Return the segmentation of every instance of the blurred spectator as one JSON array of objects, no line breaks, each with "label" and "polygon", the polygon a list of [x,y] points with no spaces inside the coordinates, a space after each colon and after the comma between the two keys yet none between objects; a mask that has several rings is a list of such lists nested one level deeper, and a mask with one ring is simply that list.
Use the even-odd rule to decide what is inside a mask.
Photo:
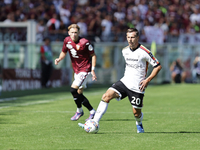
[{"label": "blurred spectator", "polygon": [[135,16],[137,16],[133,13],[133,9],[134,5],[133,4],[129,4],[131,5],[128,5],[126,12],[126,18],[128,22],[129,22],[133,21]]},{"label": "blurred spectator", "polygon": [[145,16],[148,10],[148,5],[146,4],[146,0],[140,0],[140,2],[138,6],[139,11],[140,11],[142,21],[143,20],[145,19]]},{"label": "blurred spectator", "polygon": [[92,41],[100,42],[101,41],[100,37],[101,38],[102,29],[101,24],[102,19],[101,18],[101,12],[99,11],[97,11],[96,14],[94,14],[90,15],[91,19],[89,20],[88,21],[88,26],[87,24],[88,28],[86,29],[88,29],[87,34],[88,32],[88,38],[91,42]]},{"label": "blurred spectator", "polygon": [[31,8],[29,14],[28,15],[28,19],[34,21],[35,19],[35,22],[38,18],[37,13],[35,8]]},{"label": "blurred spectator", "polygon": [[58,31],[58,35],[56,40],[59,41],[63,41],[66,36],[68,35],[67,31],[68,31],[66,26],[62,20],[61,19],[60,24]]},{"label": "blurred spectator", "polygon": [[15,21],[22,21],[23,20],[25,15],[22,13],[20,9],[18,9],[17,11],[16,9],[15,16]]},{"label": "blurred spectator", "polygon": [[190,20],[192,23],[193,24],[197,23],[195,22],[200,23],[200,16],[199,9],[195,8],[191,9],[193,10],[193,12],[190,16]]},{"label": "blurred spectator", "polygon": [[113,24],[111,20],[112,18],[112,16],[110,15],[106,15],[105,19],[103,19],[101,23],[102,29],[102,36],[101,37],[104,42],[107,41],[107,42],[112,41],[112,39],[111,35],[112,37],[111,33]]},{"label": "blurred spectator", "polygon": [[177,22],[172,22],[169,30],[170,42],[177,42],[178,41],[179,33],[179,27]]},{"label": "blurred spectator", "polygon": [[161,17],[158,22],[158,24],[157,22],[154,26],[161,29],[163,31],[164,35],[164,40],[167,41],[167,37],[169,29],[168,25],[165,21],[165,18]]},{"label": "blurred spectator", "polygon": [[80,34],[78,34],[82,37],[86,37],[87,35],[87,25],[85,21],[85,18],[83,17],[81,17],[78,22],[77,24],[80,28]]},{"label": "blurred spectator", "polygon": [[4,3],[7,4],[11,4],[12,2],[12,0],[4,0]]},{"label": "blurred spectator", "polygon": [[148,19],[145,19],[145,22],[144,27],[142,32],[143,36],[141,36],[142,39],[141,40],[151,44],[153,41],[157,43],[155,44],[163,44],[164,42],[164,37],[165,39],[164,32],[160,27],[159,27],[151,25]]},{"label": "blurred spectator", "polygon": [[195,32],[194,25],[190,22],[188,26],[186,27],[185,32],[185,33],[190,34],[194,34]]},{"label": "blurred spectator", "polygon": [[197,83],[197,79],[200,79],[200,57],[198,56],[196,56],[194,62],[193,61],[194,68],[192,73],[193,77],[193,83]]},{"label": "blurred spectator", "polygon": [[47,28],[46,30],[46,25],[43,19],[40,19],[37,24],[36,27],[36,33],[37,31],[36,35],[37,37],[36,41],[38,41],[42,42],[43,41],[45,36],[48,36],[46,34]]},{"label": "blurred spectator", "polygon": [[78,0],[78,5],[84,6],[85,5],[88,3],[88,0]]},{"label": "blurred spectator", "polygon": [[51,3],[53,3],[56,10],[57,15],[58,14],[63,3],[63,1],[61,0],[53,0],[53,2]]},{"label": "blurred spectator", "polygon": [[47,24],[48,32],[49,30],[49,35],[51,39],[51,40],[55,41],[57,38],[57,36],[58,30],[60,26],[60,22],[58,18],[56,13],[54,13],[52,18],[48,20]]},{"label": "blurred spectator", "polygon": [[2,22],[6,23],[11,23],[15,21],[14,14],[15,13],[10,12],[12,13],[7,14],[7,19]]},{"label": "blurred spectator", "polygon": [[132,21],[130,24],[128,24],[129,27],[133,27],[137,28],[137,30],[141,33],[142,30],[144,25],[143,22],[139,16],[136,16]]},{"label": "blurred spectator", "polygon": [[71,14],[69,10],[66,8],[65,4],[62,4],[62,5],[59,11],[60,17],[63,22],[66,26],[66,27],[70,24],[70,20],[69,19]]},{"label": "blurred spectator", "polygon": [[[118,22],[119,21],[124,20],[126,16],[125,12],[124,12],[122,7],[120,6],[122,5],[118,5],[117,8],[117,10],[118,11],[114,12],[114,16]],[[122,3],[117,3],[120,4]]]},{"label": "blurred spectator", "polygon": [[30,12],[31,8],[35,7],[34,6],[33,3],[29,0],[22,0],[20,3],[20,7],[22,8],[23,12],[24,13],[28,15]]},{"label": "blurred spectator", "polygon": [[185,82],[186,76],[186,71],[185,73],[183,65],[180,59],[175,60],[171,65],[170,68],[172,81],[175,83],[181,83]]},{"label": "blurred spectator", "polygon": [[118,24],[113,27],[113,33],[114,39],[111,41],[116,42],[121,42],[125,41],[126,34],[124,33],[126,33],[127,25],[125,21],[126,20],[122,20],[118,22]]},{"label": "blurred spectator", "polygon": [[48,6],[45,11],[50,18],[52,18],[54,15],[55,14],[59,15],[56,13],[56,9],[55,6],[52,4]]},{"label": "blurred spectator", "polygon": [[44,41],[44,46],[43,44],[40,48],[41,58],[41,85],[43,88],[47,88],[49,86],[48,83],[49,80],[51,76],[52,70],[53,69],[52,66],[52,62],[53,58],[51,46],[50,40],[49,38],[45,38]]},{"label": "blurred spectator", "polygon": [[[102,41],[122,41],[115,36],[124,29],[118,28],[124,26],[124,21],[128,27],[136,27],[139,31],[145,33],[141,30],[147,25],[145,20],[149,20],[150,26],[158,27],[164,31],[165,38],[165,42],[177,42],[178,38],[181,33],[200,33],[200,7],[199,0],[188,1],[184,0],[149,0],[151,1],[143,0],[125,0],[127,1],[119,0],[96,0],[92,1],[86,0],[54,0],[50,1],[46,0],[45,1],[41,0],[33,1],[35,0],[2,0],[0,3],[0,21],[4,22],[11,22],[15,21],[20,22],[24,22],[29,20],[33,20],[38,23],[42,18],[44,20],[45,24],[48,28],[53,24],[51,23],[47,23],[50,19],[54,18],[55,14],[57,15],[56,21],[53,25],[55,29],[52,32],[52,29],[49,30],[50,34],[54,34],[52,40],[56,40],[58,35],[55,34],[61,34],[56,30],[59,30],[59,22],[62,20],[66,27],[71,23],[75,23],[82,22],[81,24],[86,24],[88,37],[93,41],[100,41],[100,36]],[[141,37],[143,39],[148,39],[144,33]],[[84,15],[85,20],[80,19]],[[114,36],[113,31],[117,31]]]},{"label": "blurred spectator", "polygon": [[186,29],[190,24],[189,14],[187,12],[183,11],[181,17],[181,23],[184,27],[182,28]]}]

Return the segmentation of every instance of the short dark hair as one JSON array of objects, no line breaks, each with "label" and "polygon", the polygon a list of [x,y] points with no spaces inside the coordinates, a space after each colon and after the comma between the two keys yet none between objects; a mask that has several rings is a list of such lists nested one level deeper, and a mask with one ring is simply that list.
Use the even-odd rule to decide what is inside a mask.
[{"label": "short dark hair", "polygon": [[136,32],[136,36],[139,36],[139,31],[135,28],[129,28],[128,30],[127,28],[127,33],[134,32]]}]

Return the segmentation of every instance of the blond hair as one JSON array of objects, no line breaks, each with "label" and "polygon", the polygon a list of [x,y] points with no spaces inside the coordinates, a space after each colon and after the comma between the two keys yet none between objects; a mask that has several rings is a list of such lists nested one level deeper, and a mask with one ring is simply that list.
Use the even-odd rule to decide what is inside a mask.
[{"label": "blond hair", "polygon": [[77,28],[79,32],[80,28],[77,24],[71,24],[68,28],[69,31],[71,28]]}]

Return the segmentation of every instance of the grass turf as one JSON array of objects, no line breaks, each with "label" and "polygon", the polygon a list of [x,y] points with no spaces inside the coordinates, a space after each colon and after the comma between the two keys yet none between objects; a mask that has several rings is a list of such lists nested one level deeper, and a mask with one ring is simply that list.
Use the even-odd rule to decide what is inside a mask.
[{"label": "grass turf", "polygon": [[[4,98],[15,97],[9,101],[0,102],[0,149],[3,150],[18,149],[22,150],[33,149],[37,150],[50,149],[94,149],[103,150],[122,149],[127,150],[131,149],[152,150],[164,150],[175,149],[184,150],[188,149],[195,150],[200,149],[200,118],[199,105],[200,105],[199,94],[200,84],[175,84],[173,85],[169,85],[149,86],[146,91],[144,99],[144,106],[143,110],[144,116],[143,125],[145,130],[144,134],[136,134],[136,128],[131,106],[127,98],[119,102],[112,100],[109,105],[106,113],[102,118],[100,122],[100,131],[96,134],[88,134],[81,128],[77,126],[78,122],[84,123],[84,121],[90,115],[86,108],[83,108],[85,113],[78,121],[71,121],[70,118],[74,115],[76,108],[68,88],[64,87],[55,89],[48,89],[29,91],[6,92],[2,94],[1,99]],[[104,87],[100,88],[91,86],[84,93],[96,110],[103,93],[108,89]]]}]

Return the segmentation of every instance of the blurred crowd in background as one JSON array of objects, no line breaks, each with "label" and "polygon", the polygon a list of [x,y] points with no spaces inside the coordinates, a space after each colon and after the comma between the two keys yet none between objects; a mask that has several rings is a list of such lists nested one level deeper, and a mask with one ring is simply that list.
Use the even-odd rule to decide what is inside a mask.
[{"label": "blurred crowd in background", "polygon": [[122,42],[126,41],[125,33],[128,27],[135,27],[140,31],[141,35],[140,40],[143,42],[148,42],[148,38],[152,38],[152,34],[156,33],[156,38],[159,39],[158,44],[161,44],[167,42],[177,42],[178,38],[181,33],[189,33],[191,34],[200,33],[200,4],[199,0],[0,0],[0,21],[6,23],[30,21],[31,20],[37,22],[37,35],[43,37],[49,36],[52,41],[63,41],[65,36],[68,36],[67,29],[68,26],[73,23],[77,23],[80,27],[81,36],[85,37],[94,42]]}]

